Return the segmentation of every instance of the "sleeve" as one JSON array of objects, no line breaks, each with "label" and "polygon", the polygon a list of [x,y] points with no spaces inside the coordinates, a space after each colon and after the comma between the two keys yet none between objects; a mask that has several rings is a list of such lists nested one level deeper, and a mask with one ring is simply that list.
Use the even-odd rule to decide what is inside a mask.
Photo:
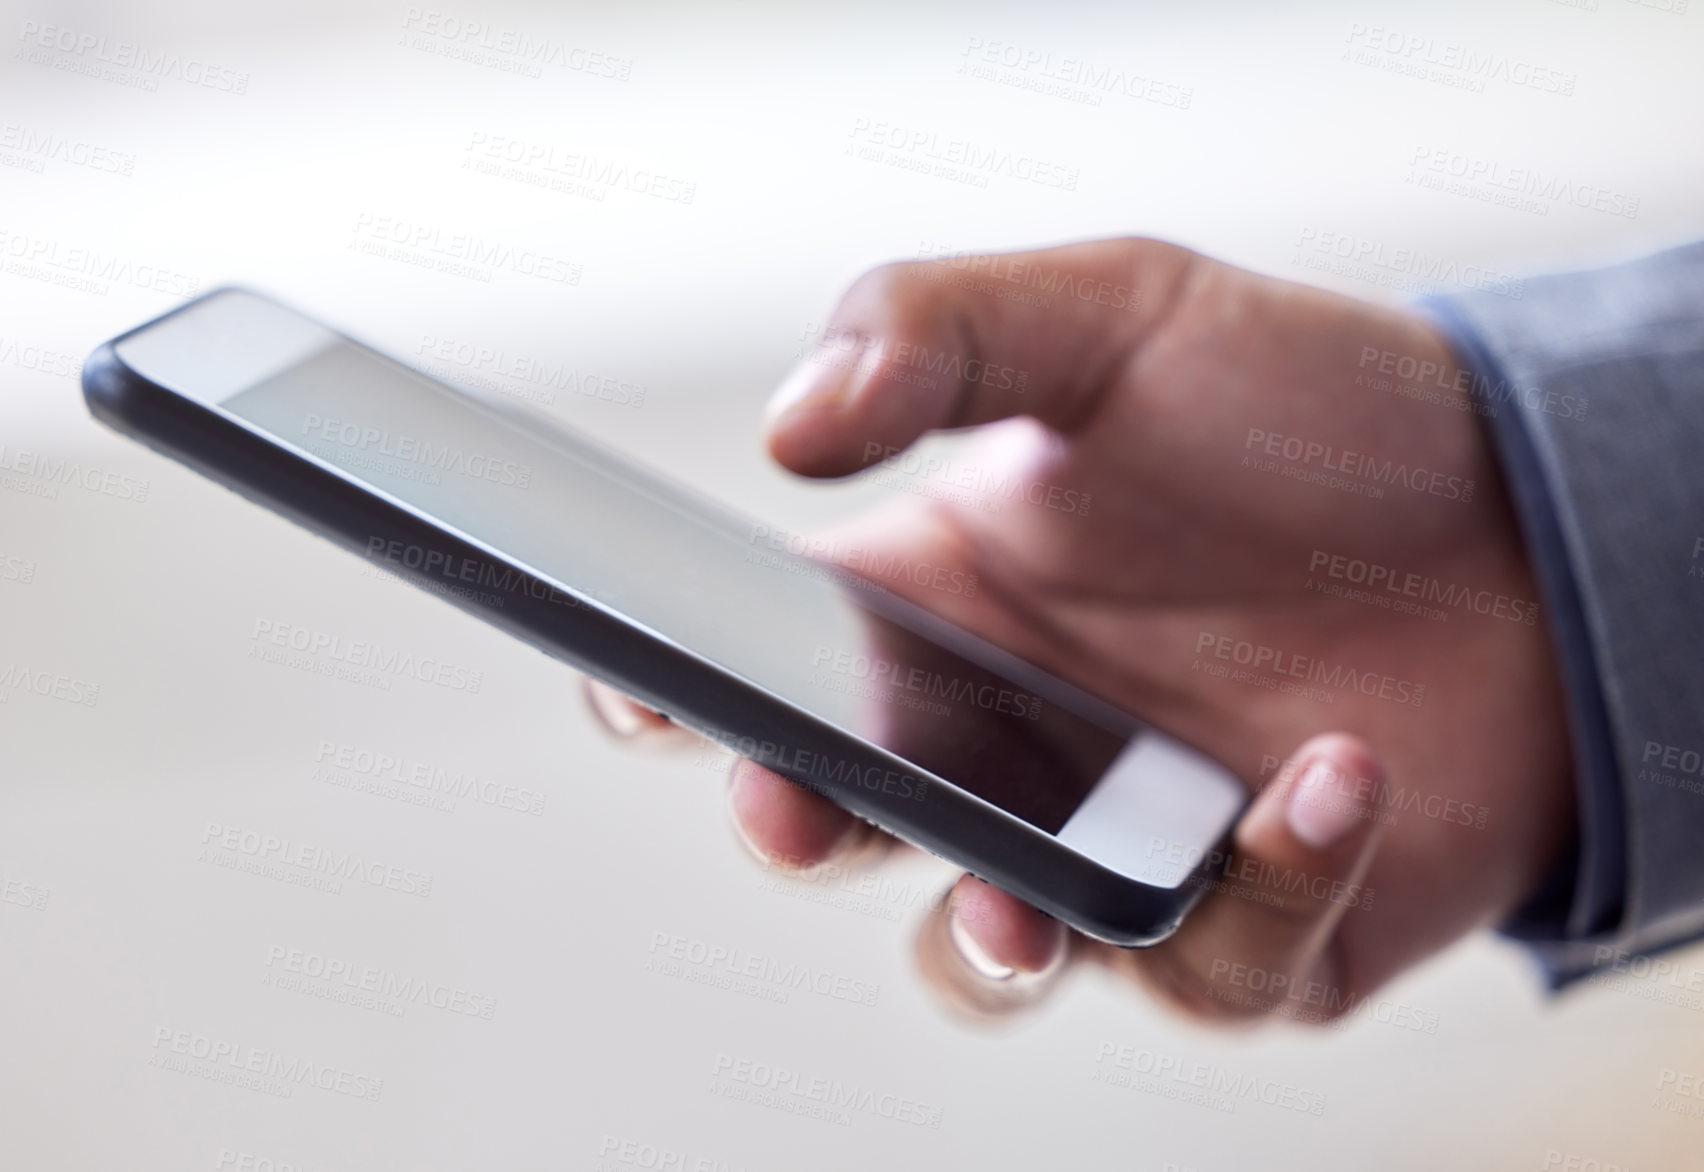
[{"label": "sleeve", "polygon": [[1576,764],[1579,828],[1575,851],[1501,930],[1531,947],[1556,988],[1628,954],[1659,950],[1704,936],[1704,243],[1603,270],[1533,279],[1508,292],[1429,299],[1420,306],[1450,338],[1500,461],[1558,649]]}]

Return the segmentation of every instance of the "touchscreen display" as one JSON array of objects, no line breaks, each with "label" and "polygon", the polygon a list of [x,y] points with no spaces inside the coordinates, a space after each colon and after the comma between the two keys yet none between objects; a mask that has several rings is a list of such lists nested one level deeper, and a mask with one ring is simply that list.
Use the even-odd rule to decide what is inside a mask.
[{"label": "touchscreen display", "polygon": [[[1192,766],[1191,755],[1027,669],[973,643],[953,649],[960,636],[879,589],[788,550],[787,543],[764,526],[740,522],[543,420],[503,410],[292,315],[305,329],[277,370],[218,395],[219,406],[249,424],[432,517],[435,521],[704,659],[905,759],[1145,883],[1176,885],[1198,858],[1179,857],[1177,838],[1211,845],[1242,798],[1234,783]],[[400,548],[369,550],[405,569],[423,553]],[[501,582],[454,582],[457,590],[501,592]],[[241,378],[242,347],[235,347],[224,378]],[[1095,796],[1097,783],[1122,773],[1130,779]],[[1165,827],[1167,850],[1149,847],[1156,825]]]}]

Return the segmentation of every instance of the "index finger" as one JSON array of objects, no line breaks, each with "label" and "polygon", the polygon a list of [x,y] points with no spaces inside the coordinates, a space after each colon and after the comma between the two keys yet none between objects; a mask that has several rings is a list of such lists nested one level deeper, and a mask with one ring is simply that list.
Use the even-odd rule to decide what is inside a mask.
[{"label": "index finger", "polygon": [[1064,432],[1091,416],[1099,393],[1150,334],[1202,258],[1182,248],[1153,240],[1127,239],[971,259],[968,277],[953,262],[933,261],[884,265],[857,279],[819,333],[816,345],[778,390],[770,409],[770,452],[785,467],[810,476],[844,476],[902,450],[926,432],[1028,415]]}]

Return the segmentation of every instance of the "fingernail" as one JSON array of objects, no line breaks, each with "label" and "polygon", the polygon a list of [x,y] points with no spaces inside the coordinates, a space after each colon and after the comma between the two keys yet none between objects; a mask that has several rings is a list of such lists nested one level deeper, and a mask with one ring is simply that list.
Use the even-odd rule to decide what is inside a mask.
[{"label": "fingernail", "polygon": [[765,408],[764,417],[768,424],[804,405],[828,406],[843,398],[850,371],[837,368],[832,355],[820,351],[799,362],[775,391]]},{"label": "fingernail", "polygon": [[983,977],[992,980],[1005,980],[1014,977],[1016,970],[993,959],[975,939],[962,919],[953,914],[949,920],[949,937],[962,958],[971,969]]},{"label": "fingernail", "polygon": [[732,798],[732,791],[740,782],[740,770],[737,761],[728,778],[730,797],[728,815],[737,839],[754,858],[766,867],[792,872],[831,863],[847,863],[863,844],[868,824],[853,816],[828,846],[808,857],[796,857],[775,853],[761,846],[751,835],[740,816],[737,803]]},{"label": "fingernail", "polygon": [[870,829],[869,824],[855,817],[850,820],[831,846],[825,852],[824,861],[845,861],[851,858],[865,842]]},{"label": "fingernail", "polygon": [[763,865],[766,869],[779,863],[785,866],[785,861],[772,856],[769,852],[759,846],[746,829],[737,813],[730,811],[729,822],[735,834],[736,838],[749,853],[753,859]]},{"label": "fingernail", "polygon": [[1306,844],[1317,850],[1329,849],[1343,839],[1364,820],[1365,806],[1356,794],[1335,784],[1345,775],[1327,759],[1319,758],[1309,763],[1293,783],[1287,799],[1287,820],[1293,833]]},{"label": "fingernail", "polygon": [[586,679],[583,691],[592,714],[609,732],[621,739],[632,739],[645,729],[645,721],[636,708],[621,697]]},{"label": "fingernail", "polygon": [[801,360],[783,380],[766,405],[764,416],[767,424],[772,424],[784,415],[804,405],[819,407],[833,406],[849,399],[854,385],[866,374],[865,363],[873,340],[850,330],[827,330],[819,337],[811,353]]}]

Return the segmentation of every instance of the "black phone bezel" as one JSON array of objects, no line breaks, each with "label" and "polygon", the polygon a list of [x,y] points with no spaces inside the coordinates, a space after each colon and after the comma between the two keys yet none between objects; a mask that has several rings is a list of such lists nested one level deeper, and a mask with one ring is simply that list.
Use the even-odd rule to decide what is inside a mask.
[{"label": "black phone bezel", "polygon": [[[84,364],[81,387],[93,418],[397,575],[430,589],[437,580],[374,554],[374,540],[421,546],[501,575],[519,575],[526,586],[493,607],[481,592],[433,594],[726,745],[769,747],[749,756],[889,832],[974,874],[1094,938],[1123,947],[1149,947],[1170,935],[1211,884],[1211,871],[1224,860],[1237,816],[1176,889],[1144,884],[1082,856],[1049,835],[935,775],[652,635],[601,606],[563,604],[573,588],[541,577],[234,422],[218,410],[146,379],[118,358],[116,345],[201,301],[235,288],[224,285],[101,344]],[[846,774],[869,775],[905,775],[924,782],[922,799],[846,781]],[[605,452],[604,458],[649,478],[649,470]]]}]

